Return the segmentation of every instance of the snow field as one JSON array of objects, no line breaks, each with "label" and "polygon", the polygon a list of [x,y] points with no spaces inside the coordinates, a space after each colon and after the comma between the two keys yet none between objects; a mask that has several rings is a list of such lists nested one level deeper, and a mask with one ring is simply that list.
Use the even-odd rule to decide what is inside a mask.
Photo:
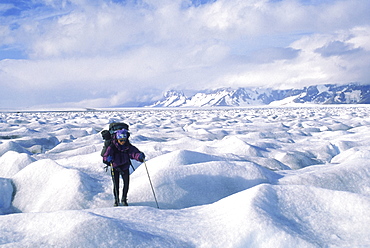
[{"label": "snow field", "polygon": [[[358,106],[326,107],[224,109],[202,110],[159,110],[145,109],[135,111],[0,113],[0,245],[6,247],[257,247],[370,247],[370,214],[370,171],[369,167],[370,147],[370,119],[368,107]],[[113,208],[112,184],[109,171],[104,172],[100,154],[103,142],[99,132],[113,121],[126,121],[130,126],[131,142],[146,154],[148,168],[160,208],[157,210],[145,165],[134,161],[128,198],[130,206]]]}]

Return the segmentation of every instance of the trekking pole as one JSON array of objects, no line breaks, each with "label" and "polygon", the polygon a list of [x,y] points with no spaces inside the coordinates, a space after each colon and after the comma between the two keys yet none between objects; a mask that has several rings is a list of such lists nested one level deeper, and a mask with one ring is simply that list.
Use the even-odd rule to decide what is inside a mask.
[{"label": "trekking pole", "polygon": [[116,184],[114,174],[114,170],[112,162],[111,164],[111,174],[114,187],[115,195],[115,200],[117,203],[118,206],[119,204],[119,199],[118,190]]},{"label": "trekking pole", "polygon": [[158,202],[154,191],[154,190],[151,180],[150,176],[149,175],[148,169],[146,163],[145,159],[144,162],[144,163],[146,170],[149,180],[153,194],[158,210],[159,208]]}]

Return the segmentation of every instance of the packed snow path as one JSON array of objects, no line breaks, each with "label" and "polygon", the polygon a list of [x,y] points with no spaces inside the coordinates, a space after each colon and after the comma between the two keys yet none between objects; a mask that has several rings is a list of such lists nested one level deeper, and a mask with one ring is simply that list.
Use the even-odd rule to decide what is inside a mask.
[{"label": "packed snow path", "polygon": [[[7,247],[237,247],[370,247],[370,159],[370,109],[366,106],[331,106],[326,107],[247,108],[243,109],[183,110],[178,109],[166,110],[140,109],[142,110],[8,113],[0,113],[0,245]],[[113,207],[112,185],[109,172],[104,171],[100,153],[103,144],[100,131],[113,121],[124,121],[130,125],[131,142],[146,154],[148,167],[160,208],[156,208],[145,167],[134,161],[135,170],[132,174],[129,195],[129,207]]]}]

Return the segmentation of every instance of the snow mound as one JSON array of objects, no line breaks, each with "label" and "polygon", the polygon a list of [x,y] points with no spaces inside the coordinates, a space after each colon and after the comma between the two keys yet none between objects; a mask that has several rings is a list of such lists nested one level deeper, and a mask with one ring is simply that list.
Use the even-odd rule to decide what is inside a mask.
[{"label": "snow mound", "polygon": [[367,159],[351,159],[351,160],[340,164],[318,165],[305,168],[298,171],[293,175],[284,177],[279,180],[279,184],[304,185],[309,185],[334,190],[351,192],[370,196],[370,161]]},{"label": "snow mound", "polygon": [[[167,208],[176,209],[212,203],[232,194],[252,187],[262,183],[270,183],[276,180],[279,176],[273,172],[260,166],[250,162],[226,161],[209,161],[218,157],[215,157],[200,153],[187,151],[178,151],[160,156],[148,162],[147,167],[157,195],[159,204],[163,208]],[[129,196],[130,201],[141,204],[150,202],[155,205],[153,195],[151,190],[148,175],[143,165],[139,167],[132,175]]]},{"label": "snow mound", "polygon": [[272,170],[288,170],[291,168],[289,167],[277,160],[272,158],[256,157],[252,157],[254,158],[250,158],[250,162],[251,161],[259,165],[269,169]]},{"label": "snow mound", "polygon": [[22,146],[17,143],[13,141],[5,141],[4,143],[0,144],[0,156],[4,155],[6,152],[10,151],[14,151],[20,153],[32,154],[29,151]]},{"label": "snow mound", "polygon": [[292,151],[288,152],[280,152],[276,157],[276,159],[288,166],[289,168],[294,169],[294,170],[303,168],[312,165],[318,164],[318,161],[311,156],[313,155],[304,152],[296,151]]},{"label": "snow mound", "polygon": [[1,191],[0,198],[0,215],[10,213],[10,210],[13,193],[13,187],[10,179],[0,178],[0,193]]},{"label": "snow mound", "polygon": [[[204,209],[207,213],[204,219],[225,216],[217,225],[209,226],[209,232],[213,229],[215,233],[221,235],[212,242],[218,247],[226,247],[228,240],[233,240],[233,247],[321,247],[329,243],[338,247],[346,247],[350,244],[357,245],[369,243],[368,231],[370,216],[365,214],[370,206],[370,199],[364,196],[347,192],[335,191],[308,186],[284,185],[270,185],[264,184],[228,197]],[[222,234],[224,230],[233,230],[233,232]],[[355,222],[357,227],[351,228]]]},{"label": "snow mound", "polygon": [[66,209],[83,209],[88,207],[89,202],[92,189],[92,185],[98,184],[93,179],[81,172],[75,169],[68,169],[61,166],[54,161],[49,159],[37,161],[29,165],[18,173],[12,178],[15,186],[16,192],[13,202],[13,206],[22,212],[44,212],[61,210]]},{"label": "snow mound", "polygon": [[24,137],[16,141],[17,143],[32,153],[41,153],[54,147],[59,143],[59,141],[56,137],[52,136],[51,136],[44,138],[35,138],[31,137]]},{"label": "snow mound", "polygon": [[322,247],[328,244],[337,247],[362,247],[370,242],[367,230],[369,226],[370,216],[366,214],[370,206],[369,198],[356,194],[345,192],[322,189],[310,186],[282,185],[273,185],[263,184],[227,197],[213,204],[178,210],[160,210],[148,207],[125,207],[77,211],[63,211],[47,213],[29,213],[6,216],[6,222],[0,222],[0,228],[7,231],[2,234],[1,242],[9,245],[15,243],[19,246],[37,246],[41,244],[48,246],[83,247],[110,247],[114,246],[127,247],[257,247]]},{"label": "snow mound", "polygon": [[159,156],[150,160],[150,163],[154,165],[158,168],[165,168],[173,166],[187,165],[200,163],[212,161],[216,161],[225,160],[221,157],[207,154],[193,151],[185,150],[178,150],[173,152],[165,154],[166,155]]},{"label": "snow mound", "polygon": [[263,157],[263,153],[267,151],[266,150],[260,147],[251,145],[245,142],[239,138],[235,136],[227,136],[222,139],[222,140],[214,142],[214,144],[208,146],[202,147],[200,151],[208,153],[217,154],[236,154],[240,157],[250,156],[257,157]]},{"label": "snow mound", "polygon": [[0,177],[10,178],[13,176],[25,167],[30,164],[36,161],[36,160],[32,158],[29,154],[24,153],[20,153],[13,151],[9,151],[4,154],[4,155],[0,157]]},{"label": "snow mound", "polygon": [[366,147],[367,148],[359,147],[355,147],[347,150],[334,157],[331,162],[334,163],[341,163],[349,160],[356,159],[370,159],[370,150]]}]

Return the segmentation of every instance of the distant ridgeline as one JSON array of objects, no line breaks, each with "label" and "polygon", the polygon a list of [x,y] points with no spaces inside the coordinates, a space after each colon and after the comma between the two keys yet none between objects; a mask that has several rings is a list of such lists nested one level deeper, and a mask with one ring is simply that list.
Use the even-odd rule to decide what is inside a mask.
[{"label": "distant ridgeline", "polygon": [[318,85],[306,87],[299,89],[293,89],[279,90],[268,88],[224,88],[197,93],[192,96],[188,97],[181,91],[170,90],[165,93],[162,99],[155,103],[150,105],[150,107],[201,107],[224,106],[233,106],[268,105],[283,105],[295,103],[328,104],[370,104],[370,85],[351,84],[341,85],[327,84],[325,85]]}]

